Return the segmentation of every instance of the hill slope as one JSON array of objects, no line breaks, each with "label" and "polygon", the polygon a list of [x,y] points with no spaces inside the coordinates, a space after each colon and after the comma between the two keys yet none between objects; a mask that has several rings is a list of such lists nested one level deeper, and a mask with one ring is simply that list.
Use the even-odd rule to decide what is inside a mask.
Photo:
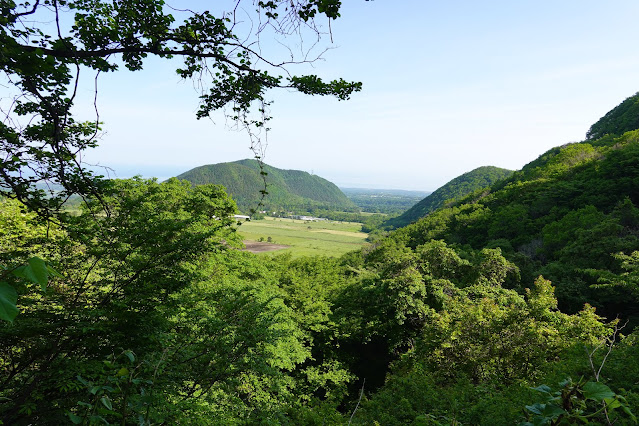
[{"label": "hill slope", "polygon": [[639,92],[624,101],[591,126],[586,136],[590,140],[598,139],[607,135],[614,135],[619,136],[628,131],[631,131],[639,128]]},{"label": "hill slope", "polygon": [[395,231],[390,237],[412,249],[435,238],[458,247],[467,247],[476,250],[499,247],[507,258],[515,263],[521,271],[521,285],[528,287],[539,274],[551,280],[557,288],[557,294],[562,312],[577,312],[586,302],[596,306],[599,312],[612,319],[619,314],[639,318],[628,291],[617,288],[595,288],[599,275],[594,270],[617,274],[622,272],[622,264],[613,255],[622,251],[628,255],[639,248],[639,129],[617,137],[610,135],[597,140],[565,145],[550,150],[507,179],[499,182],[489,189],[476,192],[450,206],[442,208],[413,224]]},{"label": "hill slope", "polygon": [[[313,208],[321,208],[341,210],[356,210],[355,205],[331,182],[318,176],[303,171],[293,170],[284,170],[265,165],[264,170],[267,174],[268,192],[264,201],[264,210],[302,210],[306,211]],[[177,177],[188,181],[195,185],[210,183],[219,184],[224,186],[237,203],[241,211],[247,212],[258,204],[264,186],[257,160],[245,159],[240,161],[201,166],[181,174]]]},{"label": "hill slope", "polygon": [[492,166],[483,166],[461,175],[448,182],[401,215],[386,222],[386,226],[396,228],[405,226],[429,214],[444,205],[446,201],[459,199],[474,191],[487,187],[499,180],[507,177],[511,175],[513,171]]}]

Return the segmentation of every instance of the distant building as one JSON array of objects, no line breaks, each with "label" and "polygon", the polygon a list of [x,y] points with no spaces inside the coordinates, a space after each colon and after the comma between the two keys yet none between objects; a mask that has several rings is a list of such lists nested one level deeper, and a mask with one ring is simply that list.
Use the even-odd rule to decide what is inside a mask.
[{"label": "distant building", "polygon": [[325,218],[321,218],[309,216],[301,215],[291,215],[290,218],[298,220],[309,221],[323,221],[328,220]]},{"label": "distant building", "polygon": [[233,216],[235,219],[242,220],[250,220],[250,216],[244,215],[235,215]]}]

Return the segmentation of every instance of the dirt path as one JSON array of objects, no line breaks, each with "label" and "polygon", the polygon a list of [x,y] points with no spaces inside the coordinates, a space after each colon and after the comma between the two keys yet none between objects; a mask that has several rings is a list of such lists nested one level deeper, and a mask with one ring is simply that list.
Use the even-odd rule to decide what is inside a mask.
[{"label": "dirt path", "polygon": [[246,247],[242,250],[253,253],[257,253],[266,252],[284,249],[290,247],[290,246],[265,242],[243,241]]}]

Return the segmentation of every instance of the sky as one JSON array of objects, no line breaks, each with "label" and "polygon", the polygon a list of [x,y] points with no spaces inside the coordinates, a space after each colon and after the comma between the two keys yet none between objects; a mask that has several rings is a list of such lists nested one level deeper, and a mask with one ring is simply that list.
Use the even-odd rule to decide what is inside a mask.
[{"label": "sky", "polygon": [[[517,170],[552,147],[583,140],[589,127],[612,108],[639,91],[639,34],[636,29],[639,4],[636,0],[486,1],[344,0],[340,18],[331,23],[332,44],[329,36],[322,45],[330,48],[318,62],[290,69],[295,73],[312,73],[328,79],[341,78],[363,82],[363,90],[347,101],[305,95],[284,90],[270,93],[272,119],[264,161],[277,168],[304,170],[335,182],[338,186],[433,191],[451,179],[480,166],[490,165]],[[174,70],[178,64],[151,58],[142,72],[121,71],[99,77],[98,104],[104,131],[97,148],[83,156],[88,163],[110,167],[109,176],[128,177],[136,174],[164,179],[202,165],[252,158],[246,133],[230,130],[222,114],[196,121],[198,94],[190,81],[180,80]],[[78,106],[81,111],[91,112],[92,88],[88,83]],[[263,39],[265,51],[279,54],[278,45]],[[295,50],[299,45],[299,38],[289,40]],[[211,3],[194,1],[195,7]]]}]

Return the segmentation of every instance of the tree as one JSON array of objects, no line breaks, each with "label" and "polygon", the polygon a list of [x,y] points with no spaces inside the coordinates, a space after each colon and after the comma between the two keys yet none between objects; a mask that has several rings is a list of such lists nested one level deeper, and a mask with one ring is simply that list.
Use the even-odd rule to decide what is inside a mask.
[{"label": "tree", "polygon": [[109,182],[102,192],[103,202],[91,201],[80,216],[69,218],[63,230],[33,215],[21,214],[9,205],[0,205],[0,223],[13,223],[4,235],[9,242],[8,257],[20,261],[37,253],[45,257],[62,273],[42,293],[40,286],[7,276],[8,284],[17,290],[20,314],[12,325],[0,322],[0,336],[2,340],[0,374],[0,420],[8,424],[46,423],[64,424],[64,411],[74,407],[80,393],[78,375],[85,380],[96,380],[102,376],[102,362],[107,356],[131,349],[142,362],[161,352],[162,336],[171,326],[165,307],[181,290],[206,278],[206,272],[202,267],[208,258],[237,244],[232,215],[236,206],[219,186],[205,185],[193,188],[188,183],[172,179],[163,183],[137,179]]},{"label": "tree", "polygon": [[[321,34],[314,20],[323,15],[329,20],[338,18],[341,2],[337,0],[319,0],[229,1],[227,12],[194,11],[183,6],[179,10],[161,0],[37,0],[33,3],[0,0],[0,67],[12,92],[2,106],[4,119],[0,126],[0,189],[46,216],[54,215],[72,193],[100,199],[100,182],[81,162],[82,151],[97,144],[96,137],[100,129],[99,115],[88,121],[76,120],[73,109],[81,74],[115,72],[123,66],[130,71],[142,70],[146,57],[183,58],[183,65],[175,71],[182,77],[194,79],[201,92],[201,103],[196,117],[201,118],[218,109],[228,107],[229,116],[248,129],[252,137],[268,122],[266,91],[276,88],[291,88],[306,94],[332,95],[345,100],[362,85],[338,79],[327,83],[314,75],[297,76],[288,72],[291,65],[309,61],[308,57],[281,60],[262,54],[260,39],[268,36],[302,35],[310,29],[318,38]],[[245,32],[238,16],[239,6],[245,6],[253,25]],[[59,184],[64,189],[46,194],[36,183]],[[178,24],[177,16],[185,20]]]}]

